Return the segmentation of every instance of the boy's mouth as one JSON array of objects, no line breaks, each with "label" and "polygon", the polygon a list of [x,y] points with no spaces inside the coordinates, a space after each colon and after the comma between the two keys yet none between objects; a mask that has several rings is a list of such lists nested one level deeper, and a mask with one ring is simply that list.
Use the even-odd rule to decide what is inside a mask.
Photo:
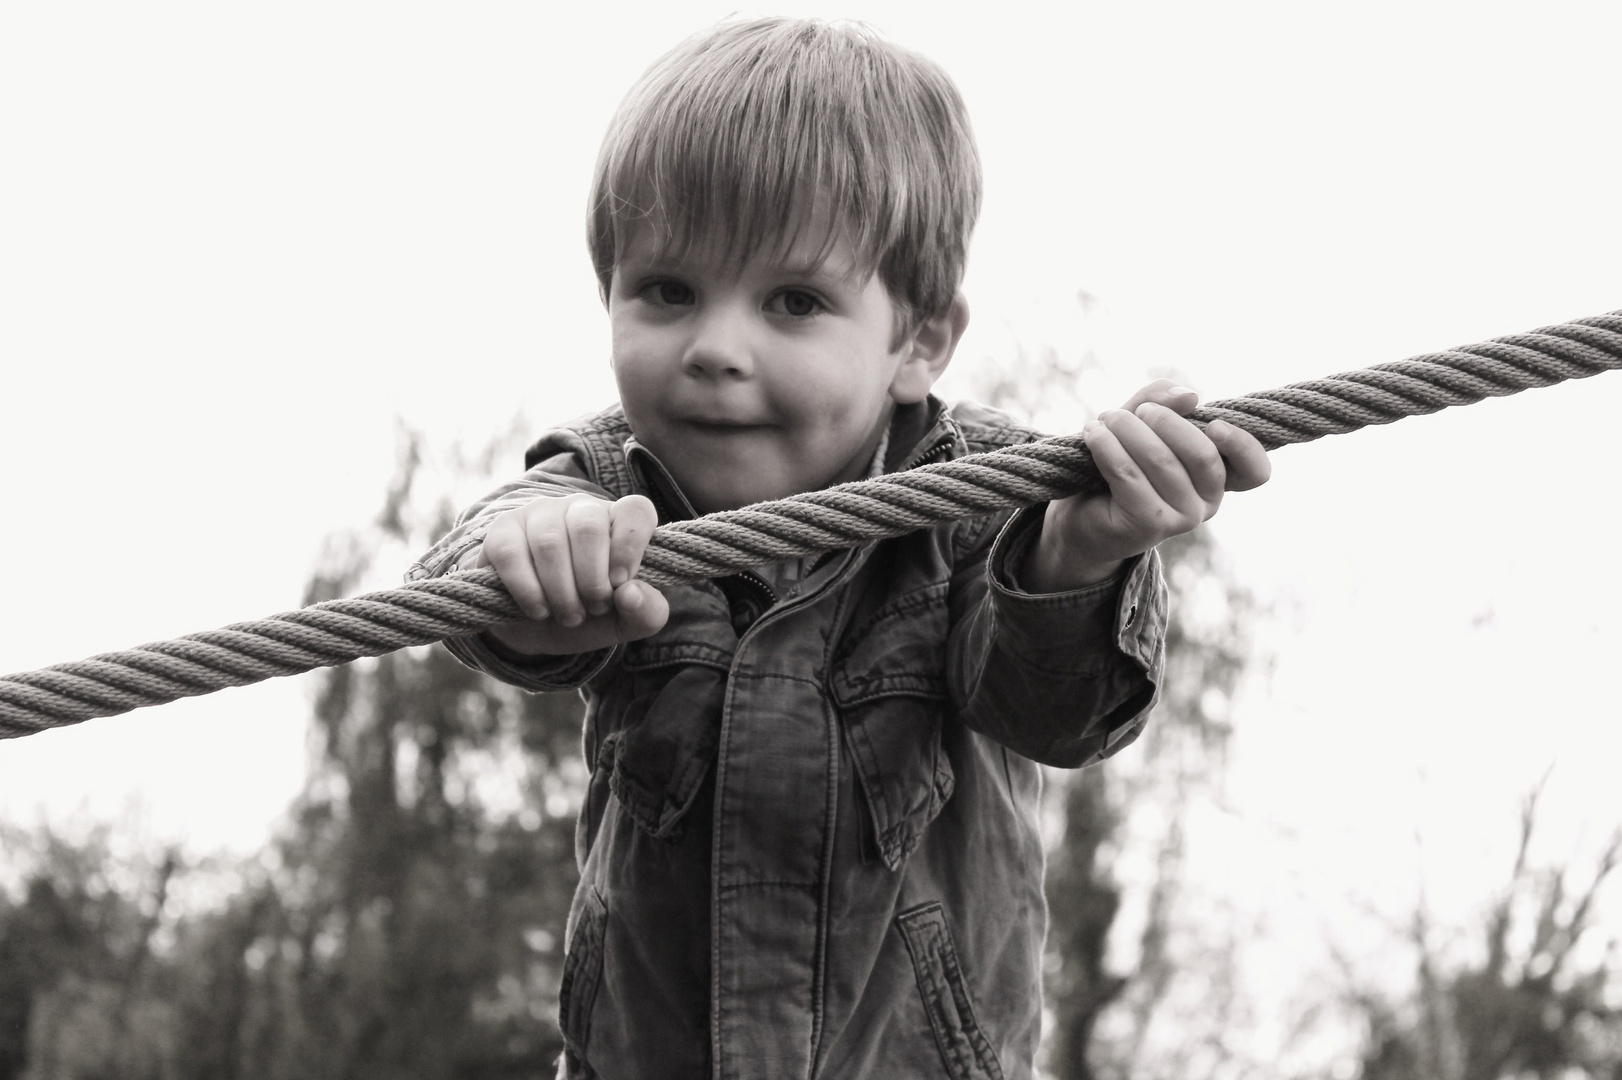
[{"label": "boy's mouth", "polygon": [[732,434],[767,429],[770,425],[758,422],[725,418],[701,417],[691,417],[684,420],[685,425],[700,432],[707,433]]}]

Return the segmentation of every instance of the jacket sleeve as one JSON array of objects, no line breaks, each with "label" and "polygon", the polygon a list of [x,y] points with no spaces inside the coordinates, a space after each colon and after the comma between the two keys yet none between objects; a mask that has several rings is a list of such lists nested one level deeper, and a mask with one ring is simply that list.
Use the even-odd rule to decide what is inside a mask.
[{"label": "jacket sleeve", "polygon": [[1018,584],[1018,573],[1039,532],[1044,506],[1020,510],[997,534],[987,556],[983,542],[957,564],[953,590],[953,627],[948,656],[951,692],[961,720],[968,726],[1033,760],[1060,767],[1082,767],[1115,753],[1138,736],[1158,696],[1163,677],[1168,596],[1158,553],[1152,550],[1130,561],[1111,579],[1076,590],[1044,594],[1027,593]]},{"label": "jacket sleeve", "polygon": [[[453,528],[413,564],[405,577],[411,582],[469,568],[494,518],[535,499],[585,493],[608,500],[611,495],[588,479],[564,433],[557,433],[537,446],[545,455],[521,477],[493,491],[460,514]],[[526,690],[540,692],[576,689],[608,665],[616,650],[606,649],[569,656],[527,656],[510,651],[486,633],[444,639],[445,648],[466,665]]]}]

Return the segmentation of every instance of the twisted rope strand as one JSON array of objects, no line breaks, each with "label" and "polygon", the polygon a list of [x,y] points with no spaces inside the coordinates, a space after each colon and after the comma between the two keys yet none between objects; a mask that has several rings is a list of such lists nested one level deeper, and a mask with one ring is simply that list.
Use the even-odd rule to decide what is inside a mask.
[{"label": "twisted rope strand", "polygon": [[[318,604],[281,615],[0,678],[0,738],[18,737],[50,728],[466,634],[521,617],[493,570],[485,568]],[[657,528],[644,557],[641,578],[658,587],[730,574],[742,568],[844,548],[963,518],[1107,488],[1080,436],[1061,436]],[[1520,334],[1207,404],[1190,414],[1196,425],[1221,420],[1252,433],[1268,450],[1622,367],[1622,310]]]}]

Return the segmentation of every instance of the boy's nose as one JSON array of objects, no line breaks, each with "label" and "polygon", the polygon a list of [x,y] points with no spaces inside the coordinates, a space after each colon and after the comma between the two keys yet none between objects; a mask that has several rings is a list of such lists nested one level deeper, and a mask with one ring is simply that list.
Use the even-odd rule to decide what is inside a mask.
[{"label": "boy's nose", "polygon": [[720,377],[747,378],[754,373],[754,365],[746,320],[734,312],[714,311],[700,319],[683,358],[683,368],[691,374],[716,378]]}]

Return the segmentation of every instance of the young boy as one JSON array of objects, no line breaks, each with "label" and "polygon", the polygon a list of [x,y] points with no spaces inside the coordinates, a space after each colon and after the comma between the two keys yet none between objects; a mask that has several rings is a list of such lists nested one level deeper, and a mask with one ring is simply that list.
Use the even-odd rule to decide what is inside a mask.
[{"label": "young boy", "polygon": [[530,618],[449,644],[464,661],[529,690],[582,689],[588,705],[583,744],[592,776],[576,834],[581,880],[571,914],[560,1018],[568,1077],[1030,1077],[1039,1030],[1044,909],[1037,761],[1074,768],[1110,755],[1139,734],[1160,680],[1166,597],[1153,545],[1210,517],[1224,491],[1262,483],[1269,468],[1258,443],[1233,427],[1189,425],[1193,393],[1157,382],[1085,430],[1111,493],[940,527],[863,548],[660,592],[633,577],[655,524],[1027,441],[1033,434],[987,408],[944,405],[930,394],[968,322],[959,284],[979,200],[980,168],[960,97],[939,68],[854,26],[774,20],[724,24],[681,45],[651,68],[624,102],[601,149],[588,235],[611,324],[618,406],[545,435],[526,455],[527,474],[475,505],[414,570],[415,577],[492,564]]}]

